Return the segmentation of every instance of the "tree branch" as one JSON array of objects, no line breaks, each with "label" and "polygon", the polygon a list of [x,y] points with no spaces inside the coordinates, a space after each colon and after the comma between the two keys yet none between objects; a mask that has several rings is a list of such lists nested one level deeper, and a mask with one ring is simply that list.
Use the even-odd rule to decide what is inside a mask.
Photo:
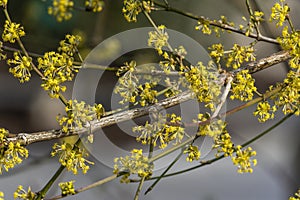
[{"label": "tree branch", "polygon": [[[217,21],[211,20],[208,19],[203,16],[198,16],[193,14],[189,12],[187,12],[171,7],[159,2],[155,1],[154,0],[154,4],[160,7],[164,8],[165,11],[173,12],[187,17],[192,19],[208,23],[209,25],[217,27],[222,29],[225,30],[237,33],[242,35],[246,35],[246,31],[241,30],[238,28],[236,28],[227,24],[224,24]],[[254,34],[255,33],[250,33],[247,37],[253,38],[259,41],[262,41],[275,44],[279,44],[277,40],[266,36]]]}]

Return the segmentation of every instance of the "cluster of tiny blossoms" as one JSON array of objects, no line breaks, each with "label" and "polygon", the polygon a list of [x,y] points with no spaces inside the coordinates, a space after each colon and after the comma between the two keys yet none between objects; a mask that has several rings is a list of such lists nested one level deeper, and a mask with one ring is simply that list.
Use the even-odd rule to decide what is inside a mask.
[{"label": "cluster of tiny blossoms", "polygon": [[60,47],[58,48],[58,52],[60,52],[62,54],[66,54],[71,57],[73,57],[75,53],[78,53],[78,47],[81,41],[82,40],[80,36],[76,35],[73,35],[67,34],[64,40],[60,41]]},{"label": "cluster of tiny blossoms", "polygon": [[85,149],[81,148],[78,147],[69,143],[62,142],[64,143],[60,144],[55,143],[53,147],[53,151],[51,153],[52,156],[58,155],[59,157],[59,161],[63,167],[64,165],[68,171],[72,171],[75,176],[78,172],[79,167],[82,170],[83,174],[87,173],[90,167],[86,164],[95,164],[92,162],[87,160],[86,158],[88,154]]},{"label": "cluster of tiny blossoms", "polygon": [[29,81],[31,77],[31,73],[32,67],[31,63],[32,59],[31,57],[23,56],[18,52],[14,52],[14,59],[8,59],[7,61],[8,65],[16,65],[13,67],[9,68],[9,72],[13,74],[14,76],[15,77],[19,79],[20,83],[23,83]]},{"label": "cluster of tiny blossoms", "polygon": [[215,106],[218,102],[220,98],[218,98],[221,93],[221,86],[218,82],[218,78],[217,74],[218,74],[215,70],[213,66],[208,65],[208,66],[203,65],[200,61],[196,66],[191,66],[189,70],[184,74],[186,79],[189,84],[189,88],[193,91],[196,97],[199,102],[204,102],[209,109],[214,110]]},{"label": "cluster of tiny blossoms", "polygon": [[186,159],[186,161],[191,162],[195,160],[199,160],[201,155],[200,150],[199,152],[198,146],[193,145],[189,145],[183,152],[183,153],[188,155]]},{"label": "cluster of tiny blossoms", "polygon": [[4,200],[4,193],[0,191],[0,200]]},{"label": "cluster of tiny blossoms", "polygon": [[223,132],[223,133],[215,137],[214,138],[214,144],[213,148],[217,149],[217,152],[216,157],[219,157],[222,152],[225,157],[230,156],[234,165],[238,166],[238,173],[252,173],[253,171],[252,166],[254,166],[257,164],[257,160],[252,158],[256,155],[256,154],[255,150],[254,152],[251,147],[245,148],[247,149],[242,150],[242,146],[239,145],[235,148],[233,143],[232,143],[230,134],[226,131]]},{"label": "cluster of tiny blossoms", "polygon": [[137,16],[141,11],[142,13],[142,4],[140,0],[124,0],[123,3],[124,4],[123,7],[122,11],[126,20],[129,22],[136,22],[137,20]]},{"label": "cluster of tiny blossoms", "polygon": [[68,20],[72,17],[72,13],[71,12],[73,8],[74,4],[75,3],[71,0],[53,0],[52,4],[49,8],[48,6],[48,14],[56,17],[56,20],[60,22],[64,20]]},{"label": "cluster of tiny blossoms", "polygon": [[25,190],[24,189],[22,185],[19,185],[17,189],[14,193],[14,199],[30,200],[34,200],[36,196],[36,195],[33,191],[32,193],[30,186],[27,191]]},{"label": "cluster of tiny blossoms", "polygon": [[139,80],[137,76],[134,73],[136,67],[136,63],[135,61],[131,61],[131,62],[127,63],[129,62],[124,63],[125,65],[120,68],[117,73],[117,77],[118,76],[124,75],[118,79],[118,84],[114,90],[114,92],[120,95],[123,99],[118,103],[123,104],[126,102],[129,102],[134,103],[138,94],[138,85]]},{"label": "cluster of tiny blossoms", "polygon": [[94,106],[88,105],[83,101],[79,102],[76,100],[69,100],[65,108],[66,114],[66,115],[60,117],[58,115],[57,120],[62,127],[62,130],[67,133],[69,131],[73,131],[77,128],[83,128],[83,127],[88,125],[90,121],[98,119],[103,116],[105,111],[102,105],[100,104],[95,104]]},{"label": "cluster of tiny blossoms", "polygon": [[15,165],[20,164],[23,160],[23,159],[28,157],[28,150],[24,147],[20,145],[21,144],[17,142],[15,143],[11,142],[7,142],[7,137],[9,133],[6,129],[0,128],[0,174],[2,174],[3,167],[7,172],[10,168],[14,168]]},{"label": "cluster of tiny blossoms", "polygon": [[294,197],[290,197],[289,200],[300,200],[300,188],[295,194],[295,196]]},{"label": "cluster of tiny blossoms", "polygon": [[71,81],[75,75],[76,72],[78,72],[78,68],[72,64],[74,59],[73,54],[77,51],[77,47],[80,41],[80,37],[77,36],[67,35],[65,39],[60,42],[60,46],[58,49],[59,53],[53,51],[45,53],[43,57],[38,58],[38,67],[43,73],[43,82],[41,86],[47,91],[50,97],[54,98],[58,98],[60,93],[66,91],[66,86],[61,85],[67,81]]},{"label": "cluster of tiny blossoms", "polygon": [[93,11],[94,12],[101,12],[103,8],[104,4],[104,1],[100,0],[86,0],[85,3],[85,7],[89,10]]},{"label": "cluster of tiny blossoms", "polygon": [[159,148],[166,148],[169,143],[172,142],[176,145],[176,144],[180,143],[183,138],[186,134],[183,127],[180,126],[181,122],[181,117],[171,113],[169,122],[168,124],[165,117],[158,113],[157,120],[151,123],[146,122],[145,124],[146,125],[133,127],[133,131],[138,133],[140,134],[136,139],[143,144],[153,144],[153,146],[156,146],[159,141]]},{"label": "cluster of tiny blossoms", "polygon": [[4,42],[8,42],[7,41],[11,43],[15,43],[16,39],[18,39],[23,36],[25,35],[24,28],[19,24],[12,22],[11,22],[8,20],[5,21],[4,30],[2,34],[2,38]]},{"label": "cluster of tiny blossoms", "polygon": [[238,99],[242,101],[247,101],[252,99],[254,95],[254,92],[258,91],[254,84],[255,82],[255,81],[252,76],[248,73],[248,70],[243,70],[239,72],[236,75],[232,84],[232,86],[231,90],[232,94],[230,97],[233,101],[233,99]]},{"label": "cluster of tiny blossoms", "polygon": [[5,7],[6,7],[8,0],[0,0],[0,6]]},{"label": "cluster of tiny blossoms", "polygon": [[60,186],[62,196],[72,195],[76,194],[74,187],[74,182],[76,181],[68,181],[70,182],[65,182],[59,183],[59,188]]},{"label": "cluster of tiny blossoms", "polygon": [[139,176],[140,177],[146,177],[146,178],[152,175],[153,168],[153,164],[149,163],[147,157],[143,155],[143,153],[141,149],[139,150],[134,148],[131,152],[131,156],[127,156],[118,158],[115,158],[114,162],[115,162],[113,174],[118,174],[122,173],[123,175],[121,181],[121,182],[125,183],[129,183],[129,179],[128,179],[131,174],[135,174]]},{"label": "cluster of tiny blossoms", "polygon": [[[196,121],[201,123],[201,122],[206,124],[204,124],[199,126],[197,135],[202,136],[207,136],[212,137],[212,138],[217,136],[221,134],[225,128],[226,126],[225,122],[219,119],[220,120],[216,120],[208,121],[210,120],[210,115],[209,113],[205,113],[205,114],[200,113],[199,115],[198,113],[198,121]],[[208,122],[210,123],[206,123],[206,122],[210,121]]]},{"label": "cluster of tiny blossoms", "polygon": [[282,26],[287,17],[289,13],[290,9],[288,6],[283,4],[286,1],[284,0],[280,0],[280,3],[275,3],[272,8],[271,11],[270,21],[277,21],[276,26]]},{"label": "cluster of tiny blossoms", "polygon": [[141,106],[145,106],[147,105],[156,103],[158,101],[156,97],[157,95],[157,91],[153,89],[157,84],[156,80],[150,78],[150,82],[146,82],[142,85],[139,83],[142,77],[137,75],[135,72],[136,72],[136,61],[130,61],[132,62],[127,62],[123,63],[126,64],[120,68],[117,72],[117,76],[121,76],[118,81],[118,83],[114,90],[114,92],[118,94],[123,98],[123,99],[118,103],[123,104],[127,102],[134,103],[138,100],[138,102]]},{"label": "cluster of tiny blossoms", "polygon": [[259,116],[258,121],[260,122],[264,122],[270,119],[273,119],[274,117],[274,111],[275,113],[277,109],[276,106],[272,106],[272,108],[270,104],[268,101],[262,101],[264,102],[259,102],[257,105],[256,111],[252,114],[254,114],[254,116]]},{"label": "cluster of tiny blossoms", "polygon": [[237,44],[233,44],[235,45],[229,50],[225,52],[222,44],[218,43],[219,44],[213,44],[209,49],[211,50],[210,54],[217,64],[219,64],[221,60],[221,57],[226,62],[226,66],[234,69],[238,69],[244,62],[253,61],[255,61],[254,49],[252,45],[248,46],[241,46]]},{"label": "cluster of tiny blossoms", "polygon": [[232,157],[232,161],[234,165],[238,166],[238,173],[252,173],[253,171],[252,166],[256,166],[257,162],[257,160],[256,159],[252,159],[252,157],[256,155],[256,152],[251,149],[253,148],[249,147],[246,149],[242,150],[242,148],[240,145],[236,147],[235,152],[236,150],[235,156]]},{"label": "cluster of tiny blossoms", "polygon": [[217,151],[216,157],[219,157],[221,153],[223,153],[225,157],[230,156],[234,153],[235,149],[234,148],[234,144],[232,143],[230,134],[225,130],[222,133],[214,137],[214,143],[213,148],[218,150]]},{"label": "cluster of tiny blossoms", "polygon": [[168,41],[169,37],[168,34],[165,29],[167,28],[163,25],[159,25],[161,26],[158,26],[158,31],[150,31],[149,33],[148,46],[152,47],[156,49],[160,55],[163,53],[162,48],[168,46]]},{"label": "cluster of tiny blossoms", "polygon": [[151,1],[130,0],[129,0],[123,0],[123,6],[122,11],[125,18],[128,22],[136,22],[138,14],[142,12],[143,10],[143,8],[146,12],[150,12],[153,4]]}]

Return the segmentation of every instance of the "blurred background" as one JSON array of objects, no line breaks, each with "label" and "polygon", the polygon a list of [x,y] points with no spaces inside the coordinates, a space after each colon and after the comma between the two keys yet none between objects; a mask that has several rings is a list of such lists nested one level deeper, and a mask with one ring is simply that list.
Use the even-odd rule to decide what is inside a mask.
[{"label": "blurred background", "polygon": [[[291,117],[285,124],[280,126],[251,146],[257,151],[258,164],[254,169],[253,174],[238,174],[230,159],[224,159],[209,166],[178,176],[164,179],[146,196],[141,195],[141,199],[153,199],[226,200],[252,200],[256,199],[273,200],[287,199],[294,194],[300,185],[300,159],[299,117]],[[107,38],[123,31],[140,27],[150,27],[149,22],[142,14],[138,16],[138,23],[127,23],[122,14],[122,1],[105,1],[105,9],[100,13],[89,13],[73,9],[71,20],[58,23],[53,16],[47,15],[47,8],[52,1],[33,0],[21,1],[9,0],[9,10],[12,20],[22,24],[25,28],[26,36],[22,38],[28,51],[40,54],[57,49],[59,42],[69,33],[82,35],[84,40],[80,50],[84,58],[96,46]],[[64,107],[58,100],[49,98],[46,92],[40,88],[41,80],[34,74],[31,81],[21,85],[18,80],[8,73],[8,66],[1,60],[0,65],[0,127],[4,127],[13,133],[58,129],[59,127],[55,119],[58,113],[64,113]],[[59,165],[56,158],[50,158],[51,145],[56,141],[33,144],[29,146],[31,156],[21,165],[0,176],[0,191],[5,192],[6,199],[13,199],[12,195],[18,185],[30,186],[34,192],[40,190],[54,173]],[[237,24],[243,23],[242,16],[248,16],[245,1],[235,0],[169,0],[170,4],[174,7],[213,19],[218,19],[222,14]],[[242,44],[248,44],[251,40],[239,35],[225,33],[219,38],[212,36],[205,36],[195,29],[196,21],[171,13],[161,11],[152,13],[153,18],[157,24],[164,24],[169,28],[183,33],[197,41],[206,49],[214,43],[223,43],[228,49],[235,43]],[[256,107],[250,107],[227,118],[229,132],[233,135],[234,142],[241,143],[261,132],[283,117],[279,111],[275,119],[261,125],[252,114]],[[99,199],[104,200],[133,199],[137,184],[121,184],[116,180],[104,185],[65,199],[86,199],[90,200]],[[77,180],[74,186],[81,187],[112,174],[112,169],[104,165],[95,159],[90,158],[96,163],[87,174],[74,176],[67,172],[63,173],[59,181]],[[287,72],[287,65],[284,63],[255,74],[256,84],[261,92],[265,91],[270,85],[282,80]],[[274,25],[268,23],[271,6],[276,2],[272,0],[258,1],[251,0],[252,5],[265,12],[266,22],[262,24],[262,33],[274,38],[280,34],[280,30],[276,29]],[[261,42],[255,46],[257,57],[262,58],[280,50],[278,46]],[[296,28],[300,27],[299,14],[300,2],[296,0],[286,0],[291,8],[291,17]],[[188,166],[183,157],[182,161],[175,165],[174,171]],[[68,83],[66,96],[72,98],[72,83]],[[227,101],[227,110],[240,104],[237,102]],[[53,187],[49,193],[49,197],[59,193],[57,187]],[[112,74],[107,73],[106,81],[116,81]],[[1,28],[4,23],[4,13],[0,13]],[[119,130],[114,127],[110,127],[105,133]],[[75,1],[75,5],[83,5],[84,1]],[[105,106],[109,106],[109,102],[99,99]],[[157,175],[163,171],[156,171]],[[146,186],[151,184],[147,182]]]}]

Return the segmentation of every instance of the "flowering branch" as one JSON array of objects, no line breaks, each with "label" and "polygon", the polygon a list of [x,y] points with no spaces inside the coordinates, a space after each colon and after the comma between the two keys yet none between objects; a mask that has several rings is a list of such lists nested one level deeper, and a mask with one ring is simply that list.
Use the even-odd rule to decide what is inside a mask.
[{"label": "flowering branch", "polygon": [[[192,91],[187,91],[178,95],[163,100],[154,105],[146,107],[133,109],[126,111],[120,112],[110,116],[104,117],[99,120],[90,122],[92,130],[96,130],[121,122],[148,114],[151,109],[158,107],[168,108],[188,100],[192,97]],[[44,141],[51,140],[74,135],[82,134],[90,130],[90,127],[85,127],[78,129],[76,129],[72,132],[65,133],[61,130],[55,130],[43,131],[31,133],[22,133],[14,134],[7,140],[10,142],[18,142],[23,145],[30,145],[28,144]],[[290,57],[287,51],[282,51],[265,58],[261,59],[256,62],[249,63],[246,67],[251,73],[255,73],[266,68],[271,66],[285,61],[289,59]],[[234,113],[244,108],[242,107],[238,107],[234,110],[229,113]],[[252,101],[243,105],[253,105]],[[234,71],[236,74],[239,70]]]}]

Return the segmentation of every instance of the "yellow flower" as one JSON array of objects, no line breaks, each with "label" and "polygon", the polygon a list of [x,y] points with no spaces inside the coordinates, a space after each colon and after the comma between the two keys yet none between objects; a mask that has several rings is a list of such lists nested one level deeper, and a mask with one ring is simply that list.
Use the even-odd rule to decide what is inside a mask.
[{"label": "yellow flower", "polygon": [[239,145],[236,149],[236,154],[232,159],[233,164],[238,166],[238,173],[252,173],[253,171],[252,166],[256,166],[257,162],[257,160],[255,159],[252,160],[252,157],[256,155],[256,152],[252,150],[251,146],[244,150],[240,150],[243,148]]},{"label": "yellow flower", "polygon": [[82,149],[69,143],[64,142],[60,145],[56,143],[53,146],[53,150],[51,153],[52,156],[58,155],[59,157],[59,161],[63,167],[64,165],[68,171],[72,171],[75,176],[78,172],[79,167],[81,169],[83,174],[87,173],[90,167],[86,164],[95,164],[92,162],[87,160],[86,158],[88,154],[85,149]]},{"label": "yellow flower", "polygon": [[287,5],[283,5],[283,2],[286,0],[280,0],[281,3],[275,3],[272,8],[271,11],[271,15],[269,20],[272,21],[277,21],[276,26],[282,26],[284,21],[285,21],[287,16],[288,16],[290,9]]},{"label": "yellow flower", "polygon": [[27,191],[23,189],[23,186],[21,185],[19,185],[17,189],[14,193],[14,199],[32,200],[34,200],[36,195],[34,194],[36,193],[32,192],[30,186]]},{"label": "yellow flower", "polygon": [[72,16],[72,15],[71,11],[74,5],[74,2],[71,0],[53,0],[52,6],[48,7],[48,14],[55,16],[58,22],[60,22],[64,20],[69,20]]},{"label": "yellow flower", "polygon": [[255,116],[259,115],[259,119],[258,117],[259,122],[264,122],[268,120],[269,119],[273,119],[274,117],[274,113],[277,109],[276,106],[271,107],[269,103],[266,101],[262,102],[261,102],[257,104],[257,108],[255,112],[254,111],[254,116]]},{"label": "yellow flower", "polygon": [[123,7],[122,11],[126,20],[129,22],[136,22],[137,20],[137,18],[136,18],[139,13],[142,12],[142,2],[141,4],[140,0],[124,0],[123,5]]},{"label": "yellow flower", "polygon": [[227,55],[227,59],[226,66],[229,67],[233,67],[231,68],[236,69],[238,68],[245,62],[251,61],[255,61],[256,60],[253,47],[251,46],[241,46],[237,44],[234,44],[234,46],[232,48],[229,52],[231,52]]},{"label": "yellow flower", "polygon": [[154,164],[149,163],[147,157],[143,155],[142,149],[138,150],[139,149],[133,149],[131,152],[131,156],[127,156],[114,159],[115,164],[113,173],[115,174],[124,173],[123,178],[122,176],[121,182],[123,182],[128,183],[129,181],[128,177],[132,174],[136,174],[140,177],[148,177],[152,175],[153,165]]},{"label": "yellow flower", "polygon": [[13,74],[14,76],[14,77],[18,78],[21,83],[22,83],[26,82],[30,80],[31,74],[30,72],[32,69],[31,63],[32,59],[31,57],[23,56],[19,55],[21,54],[17,52],[14,52],[14,59],[10,59],[7,61],[8,65],[16,65],[16,66],[9,69],[9,72]]},{"label": "yellow flower", "polygon": [[15,43],[15,40],[20,38],[21,37],[25,35],[24,28],[19,24],[14,23],[7,20],[5,21],[4,30],[2,34],[2,37],[3,41],[7,42],[8,40],[11,43]]},{"label": "yellow flower", "polygon": [[168,34],[165,29],[167,28],[163,25],[159,25],[161,26],[158,26],[158,31],[153,31],[149,32],[148,46],[152,47],[156,49],[160,55],[163,53],[162,48],[168,46],[168,41],[169,37]]},{"label": "yellow flower", "polygon": [[85,3],[86,9],[89,10],[93,11],[94,12],[101,12],[103,8],[104,4],[104,1],[100,0],[86,0]]},{"label": "yellow flower", "polygon": [[72,195],[76,194],[74,187],[74,184],[72,184],[76,181],[68,181],[70,182],[65,182],[59,183],[59,186],[61,190],[62,196]]},{"label": "yellow flower", "polygon": [[255,81],[252,77],[248,72],[248,70],[243,70],[239,72],[238,72],[232,84],[232,90],[231,88],[232,95],[229,97],[233,100],[234,99],[238,99],[242,101],[247,101],[252,99],[254,94],[253,93],[258,90],[257,89],[254,85]]},{"label": "yellow flower", "polygon": [[189,147],[183,151],[184,154],[188,154],[187,159],[186,157],[186,161],[191,162],[195,160],[199,160],[199,159],[201,155],[200,150],[199,152],[198,147],[199,146],[189,145]]},{"label": "yellow flower", "polygon": [[7,137],[9,133],[6,129],[0,128],[0,144],[2,144],[0,147],[0,174],[2,174],[3,167],[7,172],[10,168],[14,168],[15,165],[22,163],[23,159],[28,157],[28,150],[24,147],[20,145],[21,144],[17,142],[15,143],[11,142],[7,143],[7,141],[6,137]]},{"label": "yellow flower", "polygon": [[6,7],[8,2],[8,0],[0,0],[0,6]]},{"label": "yellow flower", "polygon": [[289,200],[300,200],[300,188],[295,194],[295,196],[294,197],[290,197]]}]

